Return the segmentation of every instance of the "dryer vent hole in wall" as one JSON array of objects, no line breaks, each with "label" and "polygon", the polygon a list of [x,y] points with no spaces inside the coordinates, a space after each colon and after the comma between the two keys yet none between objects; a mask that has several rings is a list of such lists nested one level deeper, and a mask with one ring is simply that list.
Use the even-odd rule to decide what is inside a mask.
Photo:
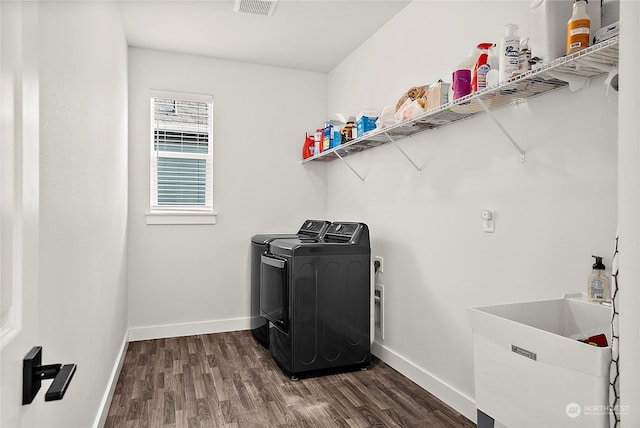
[{"label": "dryer vent hole in wall", "polygon": [[384,340],[384,285],[380,284],[376,284],[374,291],[374,328],[375,338],[380,340]]}]

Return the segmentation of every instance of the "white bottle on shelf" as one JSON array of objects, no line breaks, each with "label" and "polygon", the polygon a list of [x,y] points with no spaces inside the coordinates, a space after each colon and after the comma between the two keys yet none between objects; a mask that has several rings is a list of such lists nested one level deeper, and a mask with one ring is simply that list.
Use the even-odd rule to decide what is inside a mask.
[{"label": "white bottle on shelf", "polygon": [[[565,55],[567,42],[567,22],[572,15],[572,2],[568,0],[533,0],[530,6],[529,23],[529,34],[531,54],[536,61],[534,69],[550,62]],[[590,17],[590,29],[595,30],[600,28],[603,9],[600,0],[593,0],[588,2],[586,12]]]},{"label": "white bottle on shelf", "polygon": [[500,39],[499,62],[499,81],[501,82],[507,80],[512,77],[513,74],[518,71],[520,39],[516,32],[518,28],[518,26],[514,24],[507,24],[505,27],[505,35]]}]

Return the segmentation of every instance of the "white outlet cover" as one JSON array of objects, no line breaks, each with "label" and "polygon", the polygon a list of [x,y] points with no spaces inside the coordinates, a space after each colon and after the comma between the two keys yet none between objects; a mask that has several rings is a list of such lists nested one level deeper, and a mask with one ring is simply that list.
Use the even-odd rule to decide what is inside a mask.
[{"label": "white outlet cover", "polygon": [[483,231],[486,233],[495,233],[495,222],[492,218],[492,220],[485,220],[484,223],[484,227]]}]

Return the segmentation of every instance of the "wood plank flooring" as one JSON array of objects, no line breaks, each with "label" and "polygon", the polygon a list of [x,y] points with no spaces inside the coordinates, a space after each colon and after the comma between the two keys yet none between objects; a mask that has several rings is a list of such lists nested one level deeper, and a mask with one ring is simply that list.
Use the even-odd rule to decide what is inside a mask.
[{"label": "wood plank flooring", "polygon": [[414,383],[379,360],[374,358],[368,370],[291,381],[275,364],[266,350],[256,342],[249,331],[232,332],[133,342],[129,345],[104,428],[148,428],[161,427],[184,428],[235,427],[346,427],[355,428],[378,427],[474,427],[475,425]]}]

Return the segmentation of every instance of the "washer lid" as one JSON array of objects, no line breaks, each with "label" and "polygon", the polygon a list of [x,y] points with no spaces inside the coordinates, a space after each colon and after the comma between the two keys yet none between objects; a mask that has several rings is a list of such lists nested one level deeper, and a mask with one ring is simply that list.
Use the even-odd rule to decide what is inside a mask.
[{"label": "washer lid", "polygon": [[273,233],[269,233],[267,234],[258,234],[251,237],[251,242],[256,244],[265,245],[276,239],[287,239],[291,238],[291,239],[300,237],[296,234],[287,234],[279,233],[281,234]]},{"label": "washer lid", "polygon": [[290,233],[272,233],[256,234],[251,238],[251,242],[258,244],[265,245],[276,239],[292,239],[302,237],[311,237],[316,238],[322,235],[331,223],[325,220],[305,220],[296,234]]}]

